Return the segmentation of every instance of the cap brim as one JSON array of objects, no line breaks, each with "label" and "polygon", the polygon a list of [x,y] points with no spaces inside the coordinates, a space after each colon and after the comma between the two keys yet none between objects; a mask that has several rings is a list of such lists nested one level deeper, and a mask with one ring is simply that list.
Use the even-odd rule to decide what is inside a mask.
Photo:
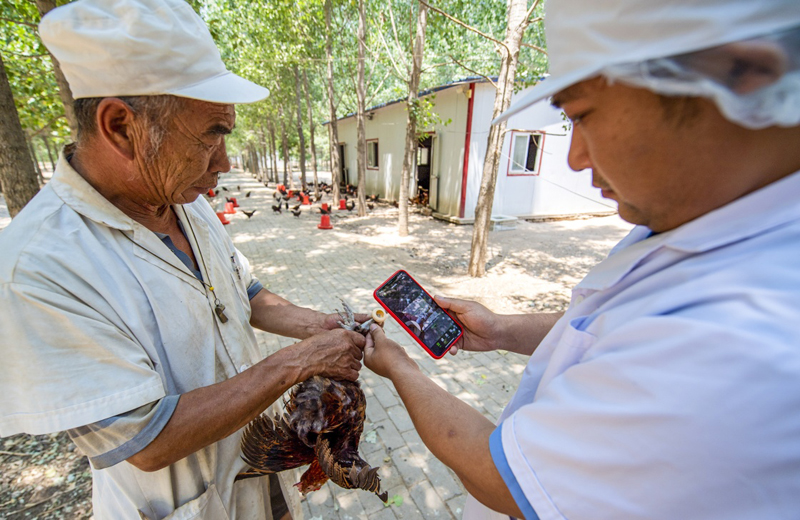
[{"label": "cap brim", "polygon": [[268,97],[269,90],[230,72],[228,72],[202,82],[186,87],[169,91],[167,94],[221,104],[246,104],[260,101]]},{"label": "cap brim", "polygon": [[594,68],[586,68],[558,77],[549,76],[536,85],[526,94],[516,101],[504,112],[491,122],[492,126],[500,123],[531,106],[541,100],[551,97],[561,91],[579,82],[594,76],[600,71]]}]

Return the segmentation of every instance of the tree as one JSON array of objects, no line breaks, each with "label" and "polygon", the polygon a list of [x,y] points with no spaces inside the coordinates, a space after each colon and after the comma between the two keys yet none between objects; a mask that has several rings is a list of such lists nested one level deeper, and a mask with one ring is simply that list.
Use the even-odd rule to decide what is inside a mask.
[{"label": "tree", "polygon": [[331,164],[331,169],[333,189],[333,200],[336,201],[340,198],[339,186],[341,182],[340,173],[342,169],[338,138],[338,128],[334,93],[333,62],[332,49],[333,33],[331,19],[331,0],[325,0],[324,9],[326,32],[326,82],[329,113],[329,136]]},{"label": "tree", "polygon": [[39,189],[37,176],[15,105],[9,81],[5,69],[5,64],[0,53],[0,114],[4,114],[0,121],[0,184],[5,197],[9,212],[12,218],[35,196]]},{"label": "tree", "polygon": [[[489,229],[502,144],[507,123],[503,122],[499,124],[491,126],[488,141],[476,211],[468,270],[470,276],[479,277],[485,274],[486,259]],[[522,39],[527,28],[531,21],[531,16],[540,0],[535,0],[531,8],[527,9],[527,0],[509,0],[506,38],[498,48],[502,58],[500,73],[497,82],[497,89],[493,109],[493,119],[509,108],[514,86]]]},{"label": "tree", "polygon": [[314,118],[309,86],[308,77],[305,69],[303,69],[303,80],[304,92],[306,101],[309,124],[311,159],[313,175],[313,179],[315,187],[315,198],[319,198],[320,194],[317,164],[317,155],[315,141],[314,126],[315,128]]},{"label": "tree", "polygon": [[409,185],[411,172],[415,170],[416,162],[417,142],[418,96],[427,22],[427,6],[420,3],[418,9],[416,32],[412,50],[411,68],[408,83],[407,116],[404,157],[399,198],[399,236],[408,236],[408,215]]},{"label": "tree", "polygon": [[[65,115],[69,125],[72,140],[77,142],[77,120],[74,109],[74,101],[71,90],[67,81],[56,58],[48,51],[53,64],[53,71],[58,87],[58,93],[63,105]],[[35,0],[37,8],[41,17],[56,7],[55,0]]]},{"label": "tree", "polygon": [[366,158],[365,111],[366,98],[365,84],[366,27],[365,0],[358,0],[358,31],[357,35],[358,43],[357,82],[356,86],[358,107],[356,116],[357,122],[357,163],[358,185],[357,200],[358,216],[366,216],[366,200],[365,196],[366,176]]},{"label": "tree", "polygon": [[305,137],[303,132],[302,115],[302,106],[303,102],[301,94],[301,82],[298,71],[297,65],[293,65],[293,70],[295,82],[297,117],[297,128],[299,140],[299,146],[301,178],[301,186],[303,191],[307,190],[306,169],[306,158]]}]

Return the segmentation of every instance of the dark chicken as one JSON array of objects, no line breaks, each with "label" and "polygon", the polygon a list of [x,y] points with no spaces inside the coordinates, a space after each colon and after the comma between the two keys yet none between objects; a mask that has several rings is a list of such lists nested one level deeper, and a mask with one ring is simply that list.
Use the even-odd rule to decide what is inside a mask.
[{"label": "dark chicken", "polygon": [[[272,418],[265,414],[252,421],[245,431],[242,441],[242,458],[253,468],[238,475],[235,480],[279,472],[311,464],[296,485],[302,494],[318,490],[329,479],[345,489],[358,488],[373,492],[386,503],[388,496],[386,492],[381,493],[378,468],[373,468],[359,455],[358,448],[364,425],[366,400],[358,382],[332,380],[321,376],[314,376],[293,388],[285,404],[283,416],[276,415]],[[352,312],[345,303],[345,314],[340,313],[342,327],[364,333],[369,330],[369,322],[359,325],[353,318]]]}]

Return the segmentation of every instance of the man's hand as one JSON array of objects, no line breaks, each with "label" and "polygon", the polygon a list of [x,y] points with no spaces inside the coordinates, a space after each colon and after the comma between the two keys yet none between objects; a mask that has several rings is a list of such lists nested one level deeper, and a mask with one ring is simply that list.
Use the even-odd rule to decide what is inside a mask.
[{"label": "man's hand", "polygon": [[287,348],[292,355],[286,362],[299,370],[300,375],[297,382],[301,382],[315,375],[320,375],[335,379],[342,379],[354,381],[358,378],[358,373],[361,368],[361,361],[366,340],[361,334],[343,329],[338,327],[315,335]]},{"label": "man's hand", "polygon": [[463,336],[450,350],[450,354],[455,355],[460,348],[469,351],[492,351],[502,347],[499,343],[502,333],[499,316],[477,302],[434,296],[435,301],[444,309],[448,310],[453,317],[461,324],[464,330]]},{"label": "man's hand", "polygon": [[[321,314],[318,322],[316,325],[315,333],[338,329],[342,327],[337,323],[342,320],[338,313],[332,313],[330,314]],[[354,318],[356,322],[361,323],[365,322],[372,317],[368,314],[360,313],[355,313]]]},{"label": "man's hand", "polygon": [[366,339],[366,345],[364,349],[364,364],[371,370],[382,377],[391,378],[390,371],[394,369],[407,368],[417,368],[416,364],[407,354],[404,348],[395,342],[386,337],[384,330],[376,324],[372,324]]}]

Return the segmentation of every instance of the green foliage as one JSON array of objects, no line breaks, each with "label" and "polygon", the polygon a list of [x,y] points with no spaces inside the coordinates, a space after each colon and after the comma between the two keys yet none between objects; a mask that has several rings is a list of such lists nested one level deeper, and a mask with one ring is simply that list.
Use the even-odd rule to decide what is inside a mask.
[{"label": "green foliage", "polygon": [[[22,127],[28,137],[47,137],[60,144],[69,139],[69,130],[53,72],[52,62],[38,34],[37,26],[40,17],[35,4],[28,0],[4,0],[0,5],[0,47]],[[42,146],[38,140],[34,140],[37,146]]]},{"label": "green foliage", "polygon": [[[237,106],[237,128],[228,140],[230,152],[236,154],[252,143],[261,146],[270,122],[280,131],[280,106],[291,146],[296,148],[296,95],[292,67],[296,65],[308,75],[314,119],[317,125],[328,119],[326,79],[324,0],[187,0],[206,22],[228,69],[271,90],[270,98],[262,102]],[[22,125],[29,136],[47,136],[61,144],[69,135],[50,60],[35,28],[40,18],[32,0],[4,0],[0,5],[0,50],[3,54]],[[406,97],[408,74],[418,6],[417,0],[366,0],[367,20],[367,103],[371,106]],[[478,75],[496,76],[500,62],[495,43],[429,10],[420,91],[455,80]],[[333,55],[335,100],[339,117],[355,112],[357,0],[333,0]],[[506,0],[440,0],[430,4],[501,41],[505,37]],[[519,88],[538,80],[547,67],[546,56],[530,48],[522,48],[518,70]],[[415,105],[421,130],[443,123],[435,113],[434,96],[428,96]],[[524,42],[544,47],[542,23],[534,23],[528,28]],[[327,133],[317,126],[316,144],[321,156],[327,153]],[[533,16],[542,16],[540,5]]]}]

